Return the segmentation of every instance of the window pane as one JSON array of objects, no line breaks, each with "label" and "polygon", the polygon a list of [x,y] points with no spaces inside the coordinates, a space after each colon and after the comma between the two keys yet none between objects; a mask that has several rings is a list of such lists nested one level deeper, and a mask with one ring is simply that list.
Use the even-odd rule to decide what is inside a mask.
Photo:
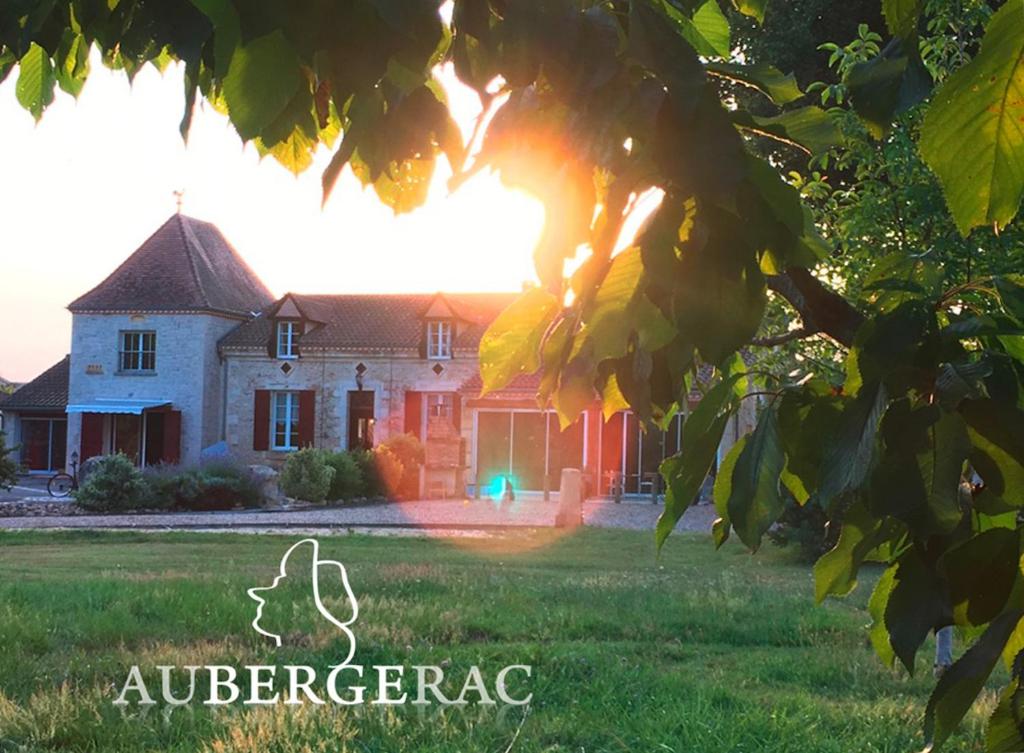
[{"label": "window pane", "polygon": [[545,414],[537,412],[515,412],[513,416],[513,460],[512,475],[515,488],[527,490],[540,490],[544,488],[545,457]]},{"label": "window pane", "polygon": [[479,411],[478,416],[477,472],[477,482],[482,490],[497,489],[501,486],[503,478],[509,473],[510,429],[511,413],[501,412]]}]

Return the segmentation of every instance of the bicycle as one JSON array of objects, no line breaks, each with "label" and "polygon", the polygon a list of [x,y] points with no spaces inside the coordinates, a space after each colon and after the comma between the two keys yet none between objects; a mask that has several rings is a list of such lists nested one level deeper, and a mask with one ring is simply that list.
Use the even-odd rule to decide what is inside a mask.
[{"label": "bicycle", "polygon": [[78,489],[77,463],[77,459],[72,458],[70,465],[71,469],[71,473],[60,471],[50,478],[47,484],[47,490],[50,496],[56,498],[64,498],[71,494],[71,492]]}]

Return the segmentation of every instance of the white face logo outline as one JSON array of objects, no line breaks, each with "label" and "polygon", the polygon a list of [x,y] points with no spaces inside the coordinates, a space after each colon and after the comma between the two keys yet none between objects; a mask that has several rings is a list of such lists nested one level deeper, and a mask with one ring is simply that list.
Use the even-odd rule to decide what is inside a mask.
[{"label": "white face logo outline", "polygon": [[[281,580],[287,577],[287,562],[292,553],[301,546],[308,544],[312,546],[313,561],[312,572],[312,584],[314,600],[318,610],[323,617],[348,637],[349,651],[341,665],[348,665],[354,656],[356,648],[356,638],[348,626],[354,623],[358,617],[358,603],[349,583],[346,569],[342,563],[334,560],[319,559],[320,546],[316,539],[306,538],[295,543],[284,554],[280,562],[278,574],[270,586],[247,588],[247,593],[257,604],[256,615],[250,624],[257,632],[274,640],[276,646],[280,648],[282,644],[281,635],[264,630],[259,624],[267,601],[258,593],[271,591],[276,588]],[[336,566],[340,573],[345,593],[352,605],[352,615],[346,622],[339,621],[324,605],[319,591],[319,569],[324,566]]]}]

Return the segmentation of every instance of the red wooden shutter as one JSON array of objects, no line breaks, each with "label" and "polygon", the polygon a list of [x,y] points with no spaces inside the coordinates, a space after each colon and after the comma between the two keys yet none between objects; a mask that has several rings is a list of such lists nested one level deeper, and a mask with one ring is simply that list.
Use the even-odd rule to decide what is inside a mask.
[{"label": "red wooden shutter", "polygon": [[260,451],[269,449],[270,417],[270,390],[255,390],[253,421],[253,450]]},{"label": "red wooden shutter", "polygon": [[405,396],[405,404],[404,431],[413,435],[422,440],[422,405],[423,401],[422,397],[423,393],[416,391],[406,391]]},{"label": "red wooden shutter", "polygon": [[304,390],[300,392],[299,409],[298,444],[300,448],[314,445],[315,407],[315,400],[316,394],[314,390]]},{"label": "red wooden shutter", "polygon": [[452,423],[457,433],[461,434],[461,395],[455,391],[452,395]]},{"label": "red wooden shutter", "polygon": [[175,464],[180,463],[181,453],[181,427],[182,415],[180,410],[169,410],[164,415],[163,438],[163,455],[160,462]]},{"label": "red wooden shutter", "polygon": [[80,462],[103,454],[103,414],[95,413],[83,413],[81,428]]}]

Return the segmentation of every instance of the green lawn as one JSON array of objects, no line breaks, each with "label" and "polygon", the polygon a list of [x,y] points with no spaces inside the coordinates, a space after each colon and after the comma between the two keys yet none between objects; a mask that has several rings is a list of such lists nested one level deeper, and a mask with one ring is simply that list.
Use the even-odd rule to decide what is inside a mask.
[{"label": "green lawn", "polygon": [[[157,665],[289,663],[328,667],[339,650],[338,632],[295,606],[292,633],[278,650],[250,629],[253,607],[244,589],[269,583],[287,546],[300,537],[204,534],[0,533],[0,751],[386,751],[567,751],[593,753],[600,751],[912,751],[921,748],[919,722],[931,684],[929,646],[922,652],[916,679],[884,669],[866,643],[865,583],[852,599],[815,607],[810,570],[770,547],[753,557],[731,544],[716,554],[706,536],[676,535],[656,561],[650,533],[585,530],[525,552],[522,538],[478,543],[354,536],[322,538],[323,556],[345,561],[359,605],[357,664],[443,664],[453,675],[472,664],[496,670],[509,663],[533,664],[533,701],[524,723],[522,707],[501,714],[488,709],[287,707],[211,711],[204,706],[124,712],[111,704],[132,663],[155,679]],[[948,750],[978,750],[983,710],[976,710]],[[991,692],[980,705],[993,706]]]}]

